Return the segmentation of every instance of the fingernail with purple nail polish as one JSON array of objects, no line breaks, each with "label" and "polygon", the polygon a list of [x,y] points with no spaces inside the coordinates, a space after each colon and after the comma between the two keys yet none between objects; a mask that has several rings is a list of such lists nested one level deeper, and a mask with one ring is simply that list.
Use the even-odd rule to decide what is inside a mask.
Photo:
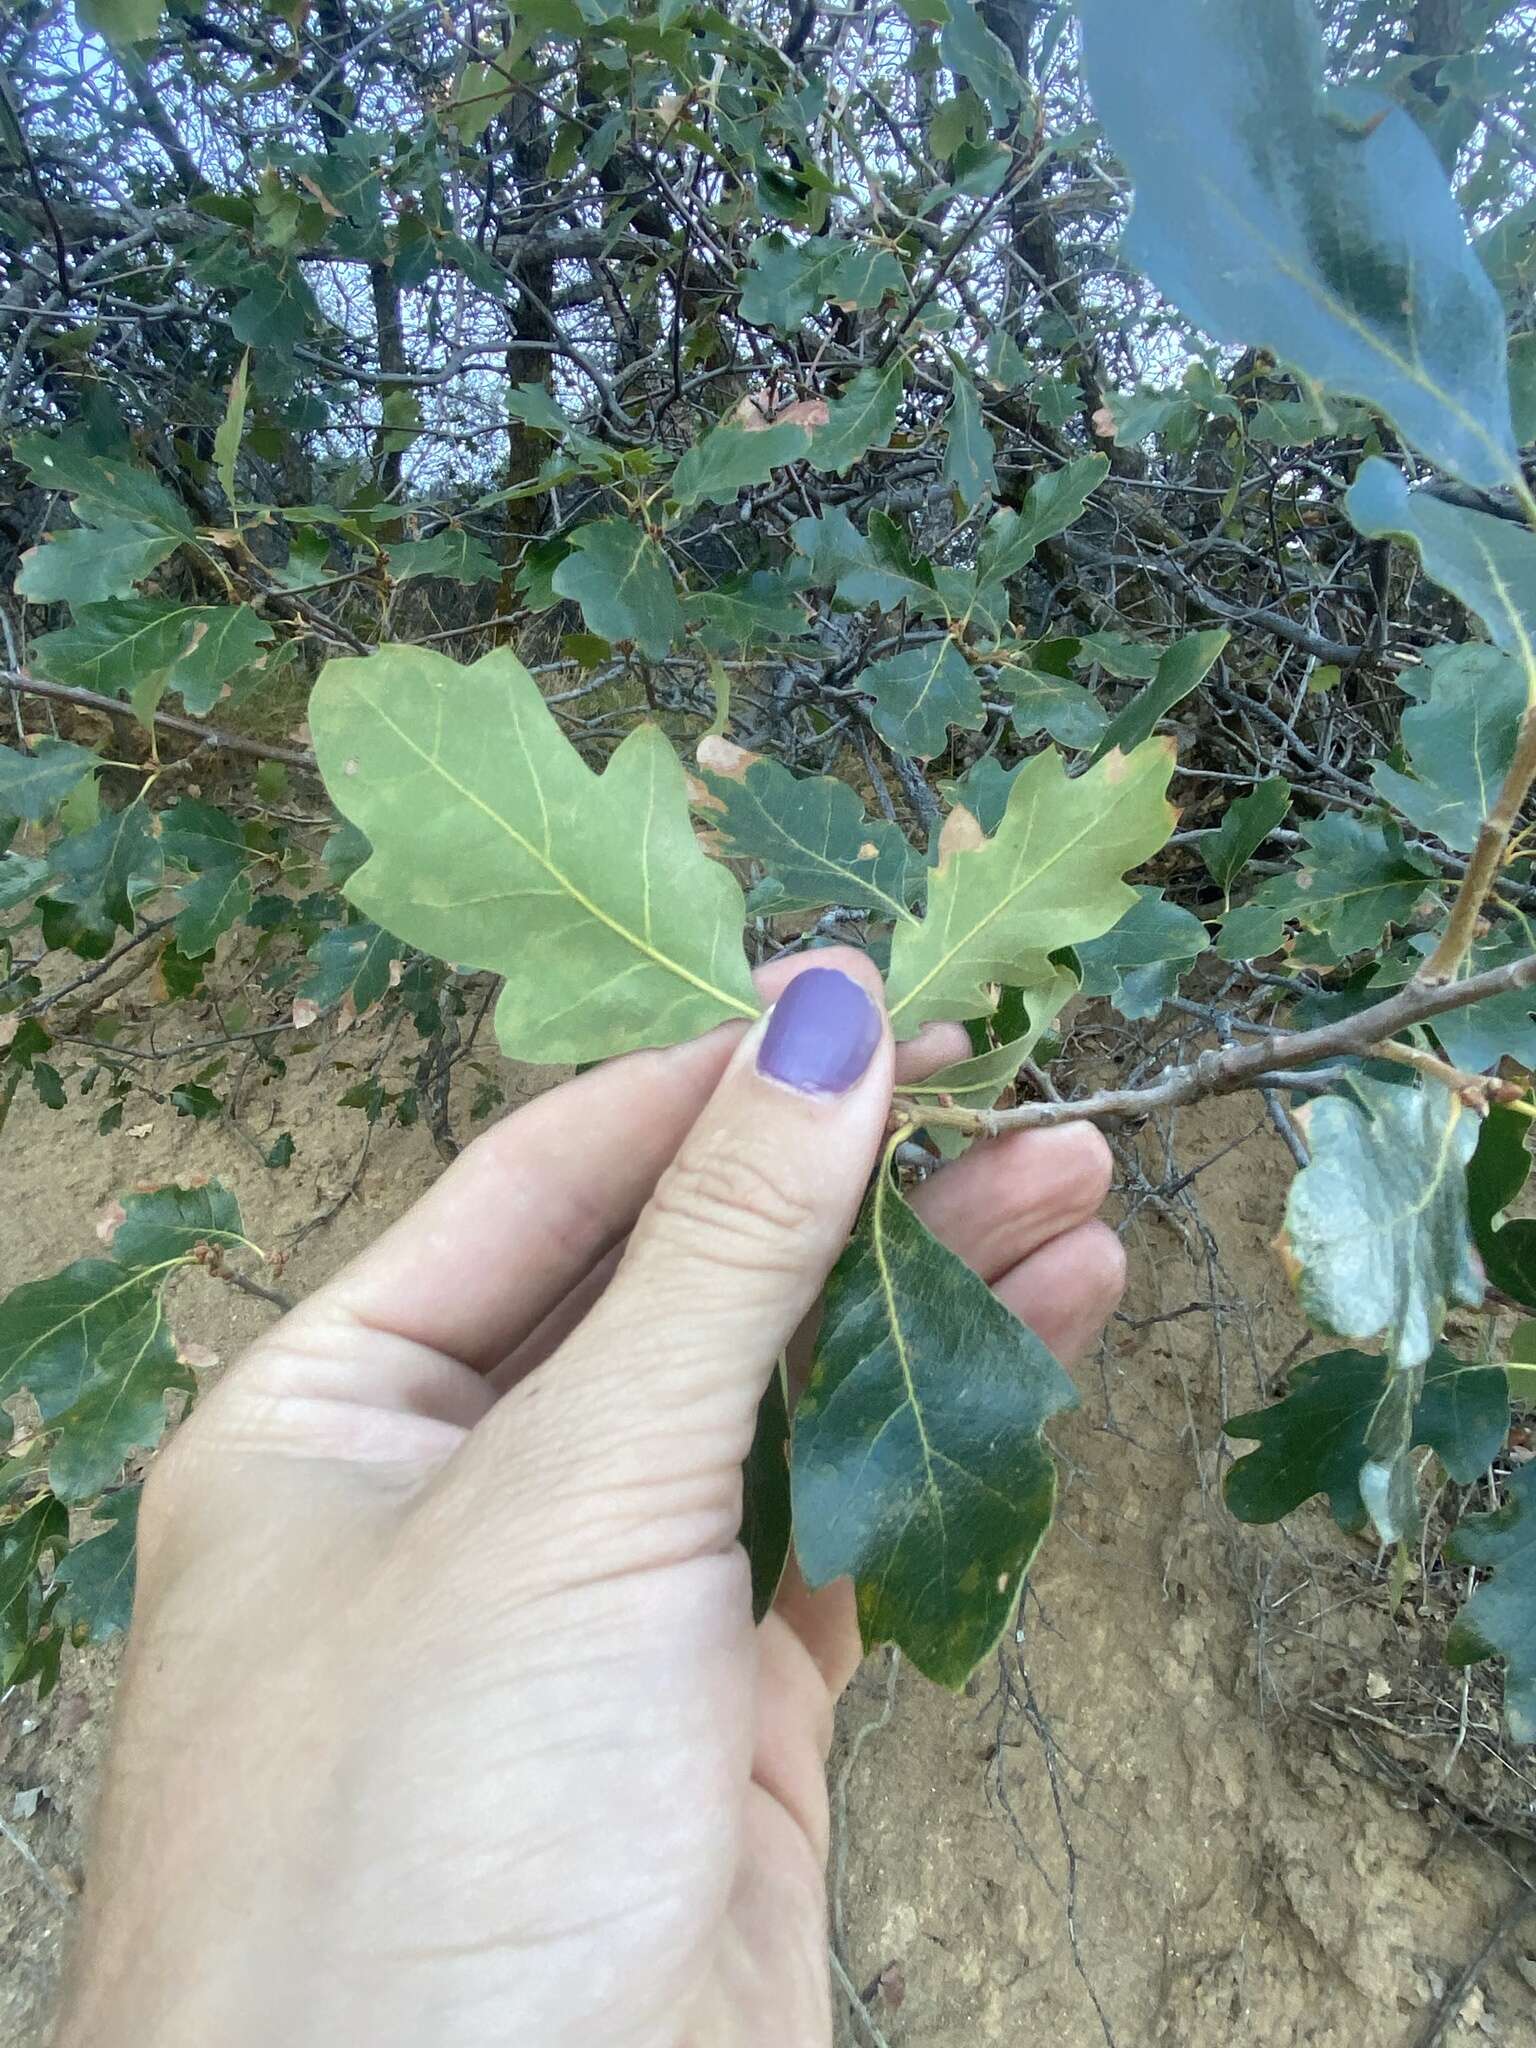
[{"label": "fingernail with purple nail polish", "polygon": [[811,1095],[839,1095],[852,1088],[865,1072],[881,1039],[882,1025],[876,1005],[855,980],[835,969],[810,969],[789,983],[772,1010],[756,1059],[759,1073]]}]

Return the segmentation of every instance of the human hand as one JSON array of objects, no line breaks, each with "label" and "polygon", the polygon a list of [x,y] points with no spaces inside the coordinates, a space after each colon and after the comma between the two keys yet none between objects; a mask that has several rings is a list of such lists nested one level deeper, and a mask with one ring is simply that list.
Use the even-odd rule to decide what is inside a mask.
[{"label": "human hand", "polygon": [[[850,1588],[810,1594],[791,1572],[774,1612],[755,1630],[739,1529],[741,1469],[768,1374],[809,1314],[850,1227],[886,1126],[896,1059],[867,960],[831,950],[765,970],[768,1020],[589,1071],[481,1137],[407,1216],[261,1341],[159,1455],[143,1498],[137,1610],[59,2048],[335,2048],[589,2048],[811,2048],[830,2039],[825,1925],[826,1761],[834,1702],[859,1657]],[[1066,1360],[1092,1343],[1123,1284],[1119,1242],[1092,1217],[1109,1185],[1108,1148],[1086,1125],[999,1139],[940,1171],[914,1195],[922,1217]],[[959,1027],[938,1027],[900,1053],[907,1079],[965,1053]]]}]

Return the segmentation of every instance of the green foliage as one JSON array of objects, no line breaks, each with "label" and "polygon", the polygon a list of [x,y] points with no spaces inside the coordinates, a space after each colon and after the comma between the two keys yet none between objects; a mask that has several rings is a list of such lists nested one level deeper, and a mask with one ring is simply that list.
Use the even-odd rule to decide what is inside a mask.
[{"label": "green foliage", "polygon": [[1291,785],[1282,777],[1273,777],[1255,787],[1251,793],[1228,804],[1218,827],[1204,834],[1199,843],[1199,856],[1229,903],[1232,887],[1247,867],[1249,861],[1288,814],[1292,796]]},{"label": "green foliage", "polygon": [[[108,1256],[77,1261],[48,1278],[20,1285],[0,1301],[0,1403],[24,1394],[39,1420],[23,1446],[11,1444],[12,1478],[0,1466],[0,1683],[55,1668],[58,1628],[95,1640],[127,1625],[139,1488],[121,1485],[125,1464],[157,1444],[166,1426],[168,1396],[195,1394],[194,1376],[180,1360],[164,1302],[168,1283],[180,1272],[226,1253],[250,1250],[234,1198],[217,1181],[194,1187],[172,1186],[124,1195],[111,1232]],[[70,1547],[68,1508],[86,1505],[107,1527]],[[31,1494],[17,1517],[3,1519],[18,1478]]]},{"label": "green foliage", "polygon": [[1449,650],[1454,659],[1434,663],[1427,696],[1402,716],[1401,741],[1412,771],[1408,775],[1383,762],[1373,772],[1374,787],[1411,825],[1459,851],[1470,851],[1498,791],[1513,764],[1520,723],[1526,710],[1527,686],[1514,662],[1494,648],[1472,644]]},{"label": "green foliage", "polygon": [[862,673],[859,685],[873,696],[872,724],[894,751],[928,760],[946,746],[950,727],[975,730],[984,722],[981,691],[973,671],[951,638],[944,636],[875,663]]},{"label": "green foliage", "polygon": [[981,1016],[992,1007],[986,984],[1018,979],[1021,962],[1094,938],[1111,928],[1136,899],[1120,876],[1155,852],[1171,831],[1173,815],[1165,794],[1173,766],[1172,749],[1161,741],[1149,741],[1130,755],[1113,754],[1070,782],[1054,749],[1033,757],[1015,778],[995,836],[974,844],[963,831],[942,854],[930,880],[927,913],[919,926],[898,928],[892,947],[889,1004],[897,1036],[909,1036],[929,1020]]},{"label": "green foliage", "polygon": [[[985,1283],[927,1232],[881,1170],[852,1241],[830,1279],[811,1378],[796,1410],[792,1446],[793,1508],[797,1555],[811,1587],[852,1576],[864,1645],[893,1641],[930,1677],[957,1689],[994,1646],[1016,1606],[1021,1583],[1050,1522],[1056,1486],[1055,1466],[1038,1433],[1051,1416],[1076,1404],[1072,1385],[1045,1347],[999,1303]],[[868,1455],[875,1440],[883,1446],[877,1466]]]},{"label": "green foliage", "polygon": [[926,896],[927,870],[902,832],[887,821],[869,819],[848,785],[829,777],[796,777],[778,763],[717,740],[705,740],[698,749],[702,790],[695,803],[714,833],[718,852],[729,859],[755,862],[764,872],[750,900],[781,914],[841,905],[864,910],[878,918],[907,922]]},{"label": "green foliage", "polygon": [[1400,473],[1384,461],[1374,457],[1363,465],[1346,501],[1351,520],[1367,538],[1398,537],[1415,545],[1427,573],[1481,618],[1494,642],[1517,662],[1529,695],[1536,696],[1536,535],[1504,519],[1440,499],[1426,490],[1411,491]]},{"label": "green foliage", "polygon": [[[584,1061],[623,1049],[672,1043],[759,1008],[738,940],[744,912],[739,888],[724,868],[707,860],[689,828],[683,768],[654,726],[633,731],[598,778],[564,737],[527,670],[506,652],[464,668],[428,650],[402,649],[326,665],[310,703],[316,750],[334,800],[369,839],[372,855],[345,883],[347,895],[376,924],[445,957],[510,974],[496,1014],[502,1046],[513,1057]],[[518,970],[532,949],[541,961],[537,977]],[[488,730],[502,737],[494,753],[483,745]]]},{"label": "green foliage", "polygon": [[1140,1021],[1155,1017],[1177,988],[1184,972],[1208,948],[1208,935],[1202,922],[1190,912],[1167,900],[1161,890],[1145,887],[1136,889],[1136,902],[1106,935],[1076,946],[1085,994],[1106,997],[1127,1020]]},{"label": "green foliage", "polygon": [[681,617],[671,574],[663,551],[643,528],[614,517],[581,528],[572,536],[571,551],[554,571],[551,581],[554,593],[577,601],[590,631],[610,641],[628,641],[653,658],[664,657],[679,629]]},{"label": "green foliage", "polygon": [[1218,660],[1230,637],[1224,630],[1187,635],[1162,654],[1153,676],[1099,737],[1095,754],[1102,756],[1116,749],[1126,754],[1150,738],[1159,723],[1202,682]]},{"label": "green foliage", "polygon": [[1496,1106],[1490,1111],[1482,1127],[1467,1175],[1470,1226],[1490,1285],[1528,1308],[1536,1308],[1536,1219],[1507,1220],[1504,1213],[1522,1192],[1531,1171],[1531,1157],[1527,1148],[1530,1120],[1510,1107]]},{"label": "green foliage", "polygon": [[[144,1100],[242,1139],[256,1175],[292,1164],[294,1134],[246,1126],[262,1078],[351,1026],[340,1103],[457,1142],[449,1096],[472,1074],[471,1121],[502,1099],[472,1041],[496,991],[502,1046],[532,1061],[583,1061],[757,1014],[750,961],[836,938],[870,949],[903,1038],[934,1018],[967,1024],[973,1054],[904,1092],[941,1152],[960,1151],[1037,1056],[1070,1096],[1108,1048],[1143,1099],[1181,1062],[1202,1088],[1227,1041],[1288,1057],[1284,1028],[1338,1021],[1355,1035],[1297,1086],[1313,1157],[1291,1200],[1301,1297],[1321,1327],[1380,1340],[1386,1359],[1299,1374],[1232,1484],[1272,1506],[1308,1482],[1392,1532],[1415,1527],[1410,1447],[1492,1442],[1492,1374],[1440,1372],[1444,1307],[1494,1287],[1536,1309],[1532,1225],[1504,1217],[1525,1176],[1524,1117],[1496,1103],[1536,1062],[1536,988],[1509,977],[1531,953],[1531,823],[1518,730],[1536,691],[1536,501],[1513,453],[1531,434],[1536,218],[1514,137],[1536,130],[1535,77],[1505,9],[1464,16],[1461,49],[1421,65],[1396,14],[1362,0],[1232,7],[1083,0],[1088,100],[1066,11],[921,0],[789,48],[782,9],[540,3],[492,47],[454,5],[413,21],[409,54],[362,2],[267,20],[96,0],[86,10],[12,9],[0,37],[22,150],[0,160],[0,211],[27,290],[1,311],[11,607],[0,784],[0,1120],[22,1092],[52,1111],[94,1092],[104,1133]],[[801,1557],[858,1576],[864,1626],[952,1680],[997,1637],[1049,1512],[1051,1469],[1037,1429],[1066,1383],[880,1181],[839,1281],[795,1485]],[[133,1203],[109,1259],[146,1350],[90,1295],[73,1368],[62,1336],[42,1347],[61,1407],[31,1443],[28,1381],[0,1477],[0,1676],[51,1681],[63,1636],[121,1625],[135,1495],[119,1481],[187,1382],[137,1265]],[[770,1392],[746,1490],[758,1605],[784,1562],[786,1418]],[[1430,1074],[1372,1059],[1371,1006],[1422,990],[1432,972],[1505,979],[1399,1040]],[[858,1433],[885,1416],[909,1455],[931,1411],[960,1468],[866,1470]],[[105,1526],[68,1553],[69,1511],[96,1487]]]},{"label": "green foliage", "polygon": [[1507,1503],[1495,1513],[1466,1518],[1455,1533],[1448,1552],[1453,1561],[1493,1571],[1493,1578],[1476,1589],[1447,1637],[1446,1658],[1453,1665],[1468,1665],[1496,1655],[1506,1659],[1505,1710],[1509,1733],[1516,1742],[1536,1742],[1536,1467],[1527,1465],[1510,1473]]},{"label": "green foliage", "polygon": [[156,599],[127,598],[103,604],[76,604],[72,625],[39,637],[34,653],[40,671],[60,682],[131,700],[141,718],[148,719],[167,690],[179,694],[188,713],[208,713],[243,675],[266,659],[263,650],[273,641],[273,630],[249,605],[197,606]]},{"label": "green foliage", "polygon": [[1308,1315],[1319,1327],[1340,1338],[1359,1340],[1385,1336],[1389,1361],[1402,1372],[1422,1367],[1430,1355],[1449,1305],[1480,1306],[1485,1286],[1473,1256],[1465,1173],[1478,1141],[1479,1120],[1447,1088],[1384,1084],[1362,1078],[1353,1082],[1349,1096],[1328,1096],[1309,1110],[1306,1127],[1312,1162],[1291,1183],[1284,1232],[1287,1257]]},{"label": "green foliage", "polygon": [[[1350,1532],[1364,1528],[1368,1514],[1360,1486],[1372,1426],[1393,1375],[1382,1356],[1348,1351],[1320,1356],[1293,1369],[1288,1393],[1272,1407],[1232,1417],[1225,1426],[1227,1436],[1259,1445],[1229,1468],[1224,1487],[1225,1504],[1241,1521],[1260,1524],[1278,1521],[1315,1495],[1325,1494],[1338,1527]],[[1502,1367],[1465,1364],[1445,1345],[1437,1345],[1428,1360],[1410,1431],[1410,1443],[1432,1447],[1451,1478],[1466,1486],[1480,1477],[1504,1443],[1509,1423],[1509,1390]]]},{"label": "green foliage", "polygon": [[1126,253],[1197,326],[1218,339],[1266,345],[1321,386],[1375,403],[1433,462],[1473,484],[1505,484],[1518,474],[1509,416],[1504,319],[1431,147],[1407,112],[1358,87],[1345,98],[1324,95],[1321,40],[1311,0],[1275,0],[1234,35],[1229,14],[1203,0],[1166,0],[1151,38],[1136,0],[1082,0],[1085,60],[1096,107],[1137,188]]}]

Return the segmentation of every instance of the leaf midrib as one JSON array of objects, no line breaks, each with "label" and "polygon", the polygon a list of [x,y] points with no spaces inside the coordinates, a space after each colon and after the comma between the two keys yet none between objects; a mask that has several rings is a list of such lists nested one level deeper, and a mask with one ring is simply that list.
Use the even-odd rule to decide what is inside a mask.
[{"label": "leaf midrib", "polygon": [[[753,1019],[759,1012],[651,945],[602,908],[494,808],[450,772],[437,754],[428,754],[405,728],[398,724],[377,701],[370,707],[397,738],[446,784],[495,825],[583,909],[641,955],[742,1016]],[[539,777],[534,775],[535,786],[543,792]]]},{"label": "leaf midrib", "polygon": [[[1036,886],[1053,867],[1075,850],[1103,823],[1106,813],[1093,816],[1049,858],[997,899],[985,915],[975,921],[947,952],[943,953],[926,975],[889,1010],[893,1020],[963,953],[986,927],[998,917],[1027,889]],[[1132,793],[1135,783],[1128,780],[1120,793],[1121,800]],[[995,838],[987,843],[995,847],[999,840]]]},{"label": "leaf midrib", "polygon": [[1251,221],[1210,177],[1202,172],[1200,181],[1211,199],[1259,243],[1279,270],[1408,381],[1438,403],[1497,460],[1501,474],[1507,479],[1512,469],[1507,453],[1481,422],[1412,359],[1404,357],[1384,338],[1356,315],[1346,302],[1290,259],[1255,222]]}]

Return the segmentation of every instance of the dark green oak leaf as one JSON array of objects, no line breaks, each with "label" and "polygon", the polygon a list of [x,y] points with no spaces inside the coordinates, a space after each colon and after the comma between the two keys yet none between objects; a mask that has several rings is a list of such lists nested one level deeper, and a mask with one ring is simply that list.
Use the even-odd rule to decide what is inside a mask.
[{"label": "dark green oak leaf", "polygon": [[899,416],[904,380],[904,363],[899,354],[883,367],[868,365],[857,373],[843,394],[829,403],[827,423],[811,435],[809,462],[816,471],[842,475],[874,448],[887,443]]},{"label": "dark green oak leaf", "polygon": [[219,937],[247,916],[253,899],[250,878],[251,859],[242,829],[234,817],[199,799],[183,798],[160,818],[160,845],[166,864],[187,869],[193,878],[178,891],[179,908],[175,929],[176,945],[187,960],[201,959],[212,951]]},{"label": "dark green oak leaf", "polygon": [[690,638],[715,651],[732,654],[754,647],[778,648],[815,638],[791,579],[778,571],[759,570],[726,579],[707,591],[685,591],[681,604]]},{"label": "dark green oak leaf", "polygon": [[1484,1119],[1467,1173],[1470,1222],[1489,1285],[1528,1308],[1536,1311],[1536,1219],[1506,1219],[1504,1213],[1524,1188],[1532,1166],[1527,1145],[1532,1121],[1508,1105],[1494,1104]]},{"label": "dark green oak leaf", "polygon": [[1196,845],[1200,858],[1229,903],[1232,888],[1262,844],[1282,822],[1289,810],[1292,792],[1290,784],[1282,777],[1275,777],[1257,785],[1252,791],[1228,804],[1217,827],[1202,835]]},{"label": "dark green oak leaf", "polygon": [[790,1431],[783,1366],[775,1368],[759,1405],[753,1443],[743,1467],[742,1519],[738,1540],[746,1553],[750,1564],[754,1621],[761,1621],[771,1607],[787,1562],[791,1540]]},{"label": "dark green oak leaf", "polygon": [[981,728],[985,714],[977,674],[950,636],[946,635],[870,664],[857,678],[858,687],[874,699],[870,718],[881,738],[898,754],[927,760],[944,750],[951,729],[974,730]]},{"label": "dark green oak leaf", "polygon": [[1204,680],[1226,647],[1231,635],[1225,630],[1209,630],[1186,635],[1162,652],[1154,676],[1109,723],[1096,745],[1096,758],[1116,749],[1126,754],[1152,736],[1158,724]]},{"label": "dark green oak leaf", "polygon": [[389,989],[393,964],[403,959],[407,950],[394,936],[368,920],[333,926],[324,931],[306,955],[312,970],[298,987],[298,998],[323,1014],[350,998],[355,1014],[361,1016]]},{"label": "dark green oak leaf", "polygon": [[578,603],[590,631],[611,642],[628,641],[655,660],[665,656],[680,633],[681,615],[672,573],[664,553],[641,525],[622,518],[609,518],[578,528],[568,536],[571,551],[555,567],[550,580],[555,593]]},{"label": "dark green oak leaf", "polygon": [[126,1630],[132,1615],[137,1527],[141,1487],[128,1487],[99,1502],[93,1513],[108,1526],[78,1542],[63,1559],[54,1573],[54,1583],[62,1590],[55,1616],[85,1641],[99,1641]]},{"label": "dark green oak leaf", "polygon": [[90,449],[76,436],[35,433],[18,437],[13,450],[41,489],[69,493],[79,516],[94,525],[110,519],[135,522],[183,540],[192,538],[195,530],[185,506],[151,470],[133,461],[126,453],[101,453]]},{"label": "dark green oak leaf", "polygon": [[114,812],[104,812],[93,826],[60,839],[49,849],[50,883],[47,900],[74,909],[91,922],[133,929],[135,904],[159,886],[164,866],[155,816],[140,798]]},{"label": "dark green oak leaf", "polygon": [[64,1504],[45,1492],[9,1521],[0,1522],[0,1686],[9,1686],[21,1677],[25,1658],[52,1603],[41,1579],[45,1563],[62,1557],[68,1546],[69,1516]]},{"label": "dark green oak leaf", "polygon": [[996,689],[1010,701],[1014,729],[1021,739],[1029,739],[1042,731],[1062,746],[1078,752],[1095,747],[1109,725],[1109,717],[1090,690],[1068,678],[1022,669],[1006,668],[997,677]]},{"label": "dark green oak leaf", "polygon": [[1351,1083],[1351,1094],[1322,1097],[1304,1112],[1312,1162],[1295,1177],[1289,1193],[1282,1243],[1306,1313],[1334,1336],[1357,1341],[1383,1337],[1389,1359],[1402,1372],[1422,1366],[1430,1355],[1450,1305],[1480,1306],[1486,1282],[1473,1245],[1465,1170],[1476,1149],[1481,1122],[1452,1092],[1439,1084],[1395,1086],[1363,1078]]},{"label": "dark green oak leaf", "polygon": [[946,18],[940,34],[940,53],[943,63],[984,102],[994,124],[1001,127],[1024,105],[1028,92],[1006,44],[990,29],[972,0],[944,0]]},{"label": "dark green oak leaf", "polygon": [[193,1260],[199,1244],[243,1246],[238,1209],[228,1191],[215,1181],[198,1188],[167,1188],[125,1196],[108,1257],[78,1261],[46,1279],[24,1284],[0,1301],[0,1402],[24,1391],[31,1397],[49,1437],[49,1479],[59,1500],[82,1502],[111,1484],[133,1450],[154,1446],[164,1428],[166,1393],[191,1388],[191,1377],[179,1361],[163,1302],[163,1285],[172,1273]]},{"label": "dark green oak leaf", "polygon": [[495,580],[499,573],[498,565],[482,541],[459,526],[447,526],[426,538],[394,542],[386,550],[390,576],[398,583],[424,576],[438,577],[469,586]]},{"label": "dark green oak leaf", "polygon": [[869,818],[852,788],[833,777],[797,777],[778,762],[748,752],[716,737],[699,742],[698,761],[703,793],[694,801],[723,857],[756,861],[776,888],[770,904],[776,914],[841,906],[865,910],[878,920],[907,921],[925,897],[927,866],[895,824]]},{"label": "dark green oak leaf", "polygon": [[1151,36],[1141,0],[1083,0],[1085,74],[1097,112],[1136,189],[1123,251],[1201,331],[1221,341],[1266,346],[1319,385],[1376,404],[1430,460],[1473,485],[1505,484],[1518,477],[1507,395],[1505,320],[1497,295],[1469,245],[1463,219],[1432,146],[1409,113],[1374,91],[1327,92],[1322,39],[1313,0],[1276,0],[1245,15],[1240,34],[1222,0],[1162,0]]},{"label": "dark green oak leaf", "polygon": [[1399,828],[1389,819],[1360,818],[1331,811],[1303,824],[1304,849],[1299,867],[1265,881],[1243,909],[1247,911],[1267,910],[1326,938],[1334,958],[1379,949],[1388,927],[1407,923],[1438,873],[1428,855],[1406,846]]},{"label": "dark green oak leaf", "polygon": [[1445,501],[1426,489],[1410,490],[1403,475],[1387,461],[1375,456],[1363,462],[1344,503],[1355,528],[1368,538],[1397,538],[1410,542],[1419,553],[1426,573],[1482,619],[1492,641],[1516,662],[1529,698],[1536,702],[1536,537],[1523,525]]},{"label": "dark green oak leaf", "polygon": [[16,593],[41,606],[65,601],[74,607],[130,597],[137,583],[175,552],[180,543],[175,537],[134,522],[105,518],[99,525],[70,528],[49,537],[23,554],[15,582]]},{"label": "dark green oak leaf", "polygon": [[967,512],[996,489],[996,449],[983,417],[977,390],[969,375],[955,369],[952,402],[945,421],[946,443],[943,474]]},{"label": "dark green oak leaf", "polygon": [[1109,460],[1100,454],[1077,458],[1058,469],[1042,474],[1030,488],[1019,511],[1005,506],[989,520],[977,552],[977,574],[981,585],[1003,582],[1028,566],[1041,543],[1064,532],[1083,515],[1090,495],[1109,472]]},{"label": "dark green oak leaf", "polygon": [[1509,1473],[1507,1503],[1492,1514],[1465,1517],[1452,1537],[1445,1553],[1451,1561],[1490,1571],[1495,1575],[1476,1589],[1450,1630],[1445,1651],[1447,1663],[1462,1667],[1496,1655],[1505,1659],[1505,1712],[1510,1738],[1519,1743],[1536,1742],[1536,1466],[1528,1464]]},{"label": "dark green oak leaf", "polygon": [[235,680],[266,659],[263,651],[273,639],[272,628],[248,605],[204,606],[150,598],[131,598],[77,607],[71,625],[37,639],[34,652],[41,672],[61,682],[132,700],[142,716],[147,716],[166,689],[178,693],[189,711],[197,715],[210,711]]},{"label": "dark green oak leaf", "polygon": [[[1291,1370],[1286,1397],[1268,1408],[1232,1417],[1224,1426],[1228,1438],[1254,1441],[1259,1447],[1238,1459],[1226,1475],[1225,1501],[1238,1520],[1259,1525],[1276,1522],[1316,1494],[1326,1494],[1335,1519],[1346,1532],[1364,1528],[1368,1513],[1360,1489],[1370,1423],[1386,1391],[1391,1369],[1383,1356],[1345,1350],[1315,1358]],[[1503,1445],[1509,1424],[1509,1390],[1502,1366],[1466,1364],[1444,1345],[1437,1345],[1426,1366],[1410,1434],[1411,1444],[1432,1447],[1452,1478],[1463,1486],[1476,1479]]]},{"label": "dark green oak leaf", "polygon": [[1178,987],[1179,980],[1210,943],[1205,925],[1188,911],[1168,901],[1160,888],[1138,887],[1134,904],[1108,933],[1075,946],[1085,995],[1106,997],[1127,1020],[1142,1021],[1156,1016]]},{"label": "dark green oak leaf", "polygon": [[[856,557],[844,555],[836,579],[836,596],[843,602],[854,607],[874,603],[886,611],[904,603],[914,617],[942,614],[945,608],[938,591],[934,564],[913,555],[902,527],[886,513],[877,510],[870,515],[868,535]],[[825,515],[820,525],[830,528],[832,515]],[[837,541],[844,542],[839,529]]]},{"label": "dark green oak leaf", "polygon": [[671,494],[679,509],[685,511],[701,503],[732,504],[742,490],[768,482],[774,470],[804,458],[811,442],[805,427],[794,424],[767,425],[755,430],[740,425],[724,424],[713,429],[684,453],[672,475]]},{"label": "dark green oak leaf", "polygon": [[927,1676],[957,1689],[993,1648],[1016,1607],[1023,1581],[1052,1517],[1057,1475],[1039,1431],[1050,1416],[1076,1404],[1072,1384],[1050,1353],[969,1267],[927,1231],[881,1169],[850,1245],[831,1275],[809,1384],[795,1411],[791,1461],[795,1546],[802,1570],[812,1588],[852,1576],[864,1645],[893,1641]]}]

